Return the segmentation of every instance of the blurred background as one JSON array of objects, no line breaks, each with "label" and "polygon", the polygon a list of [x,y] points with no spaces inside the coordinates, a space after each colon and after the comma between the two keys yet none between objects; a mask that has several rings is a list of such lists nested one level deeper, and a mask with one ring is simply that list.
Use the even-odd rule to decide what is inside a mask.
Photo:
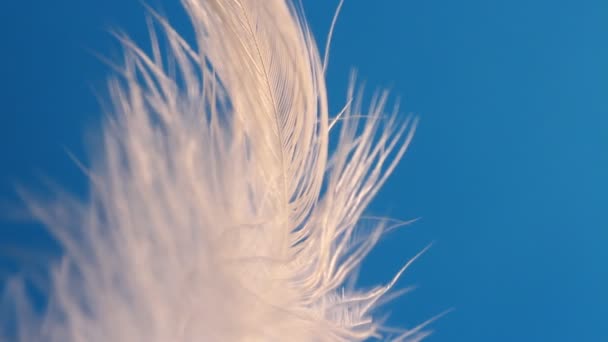
[{"label": "blurred background", "polygon": [[[368,1],[346,0],[335,31],[327,77],[331,110],[335,115],[344,105],[350,70],[356,70],[369,91],[386,87],[401,101],[402,114],[415,113],[422,119],[410,150],[367,212],[371,215],[384,215],[404,220],[421,217],[415,224],[386,236],[362,266],[360,282],[365,286],[388,281],[406,261],[431,242],[435,245],[406,272],[398,287],[416,286],[416,290],[386,305],[391,324],[411,327],[450,308],[456,309],[431,325],[435,332],[427,341],[608,341],[608,33],[608,2],[601,0],[518,0],[506,1],[484,0],[384,0]],[[17,213],[9,208],[18,201],[13,187],[19,183],[35,189],[45,177],[78,194],[86,190],[86,179],[65,150],[86,161],[87,132],[96,131],[101,117],[99,99],[106,100],[105,81],[110,69],[96,57],[97,53],[119,62],[120,48],[107,30],[120,28],[145,47],[148,41],[144,7],[136,0],[35,0],[0,2],[0,204],[0,280],[29,268],[37,253],[57,253],[57,247],[38,225],[15,221]],[[310,25],[322,48],[338,1],[303,0]],[[147,3],[167,15],[178,30],[191,37],[190,26],[177,0],[152,0]]]}]

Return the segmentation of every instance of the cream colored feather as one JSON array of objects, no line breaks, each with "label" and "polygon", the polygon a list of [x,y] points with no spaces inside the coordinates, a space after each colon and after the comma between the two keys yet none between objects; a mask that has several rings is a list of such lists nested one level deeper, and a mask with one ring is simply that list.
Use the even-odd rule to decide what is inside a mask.
[{"label": "cream colored feather", "polygon": [[[425,335],[419,328],[388,334],[373,313],[401,273],[386,285],[363,291],[346,285],[349,278],[387,227],[381,222],[363,234],[356,233],[364,210],[404,153],[417,122],[399,119],[396,111],[385,117],[386,92],[375,97],[369,109],[363,110],[358,92],[352,86],[344,110],[334,120],[329,118],[323,59],[300,12],[289,0],[183,0],[196,32],[196,44],[189,44],[161,16],[151,14],[166,38],[158,40],[152,28],[152,53],[146,54],[124,35],[118,35],[127,53],[120,77],[110,82],[113,111],[103,127],[103,150],[89,170],[90,198],[84,203],[65,197],[54,206],[29,200],[33,214],[49,226],[65,249],[64,261],[53,271],[49,306],[42,318],[19,316],[21,340],[62,342],[125,341],[363,341],[371,337],[418,341]],[[11,287],[15,299],[24,296],[16,285]],[[330,154],[330,131],[338,139]],[[160,41],[166,41],[168,53],[164,54]]]}]

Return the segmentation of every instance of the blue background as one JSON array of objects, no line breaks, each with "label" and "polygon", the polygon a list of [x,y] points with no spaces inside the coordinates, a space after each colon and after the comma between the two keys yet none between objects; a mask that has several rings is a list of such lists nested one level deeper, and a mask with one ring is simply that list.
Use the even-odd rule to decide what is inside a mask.
[{"label": "blue background", "polygon": [[[349,72],[354,67],[370,89],[387,85],[401,99],[404,113],[418,113],[422,121],[411,149],[370,208],[370,213],[405,219],[423,217],[418,223],[387,236],[364,264],[361,282],[365,285],[388,280],[401,265],[432,240],[435,244],[405,275],[398,286],[417,285],[417,290],[389,304],[391,323],[410,326],[452,307],[456,309],[432,325],[436,332],[428,341],[608,341],[608,214],[608,5],[605,1],[523,0],[452,0],[363,1],[347,0],[335,31],[328,77],[332,113],[342,108]],[[147,41],[144,11],[138,0],[37,0],[33,1],[2,1],[0,8],[0,196],[4,204],[16,201],[13,184],[37,185],[40,173],[74,192],[83,192],[86,179],[64,151],[65,147],[84,160],[86,130],[95,130],[101,116],[97,93],[103,98],[108,69],[90,51],[118,60],[121,51],[106,29],[121,28],[144,46]],[[34,251],[54,247],[37,226],[10,222],[11,210],[5,210],[0,235],[1,278],[28,265],[8,262],[17,245]],[[308,19],[322,47],[337,1],[304,1]],[[176,0],[151,1],[151,5],[167,14],[180,31],[188,32],[189,25]]]}]

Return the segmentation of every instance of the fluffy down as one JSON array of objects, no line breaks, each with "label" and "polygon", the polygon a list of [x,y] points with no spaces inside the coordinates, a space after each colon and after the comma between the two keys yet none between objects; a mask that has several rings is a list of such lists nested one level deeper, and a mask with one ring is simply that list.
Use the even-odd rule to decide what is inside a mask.
[{"label": "fluffy down", "polygon": [[386,92],[374,97],[368,110],[362,111],[359,91],[351,87],[344,110],[335,118],[329,119],[324,69],[325,64],[299,9],[286,0],[182,0],[196,33],[193,45],[185,41],[164,18],[152,12],[152,50],[148,55],[122,34],[116,35],[125,47],[125,60],[118,77],[110,81],[113,108],[102,129],[102,147],[87,171],[91,187],[86,201],[63,195],[53,204],[27,199],[30,211],[50,229],[65,250],[63,261],[52,270],[47,306],[43,315],[29,314],[22,288],[15,280],[7,288],[18,309],[19,340],[60,342],[131,341],[364,341],[371,337],[398,340],[419,340],[425,335],[420,329],[406,330],[385,329],[373,313],[403,270],[387,285],[363,291],[351,286],[348,280],[387,227],[380,221],[360,231],[363,211],[403,154],[412,136],[415,120],[398,120],[396,111],[385,117]]}]

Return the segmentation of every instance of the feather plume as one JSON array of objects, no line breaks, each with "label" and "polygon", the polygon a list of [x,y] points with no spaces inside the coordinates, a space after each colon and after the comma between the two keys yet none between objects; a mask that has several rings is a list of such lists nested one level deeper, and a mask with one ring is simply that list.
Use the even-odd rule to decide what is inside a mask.
[{"label": "feather plume", "polygon": [[[362,341],[372,338],[389,338],[381,322],[373,314],[404,269],[389,284],[364,291],[348,285],[348,280],[387,227],[382,222],[362,233],[358,231],[364,210],[404,153],[416,126],[416,119],[399,121],[395,111],[385,119],[386,92],[374,97],[371,106],[364,112],[359,90],[351,85],[344,110],[334,119],[329,118],[324,72],[327,60],[322,58],[299,8],[286,0],[182,0],[196,33],[195,45],[188,42],[162,17],[151,11],[152,52],[147,54],[121,33],[116,35],[125,47],[125,60],[118,77],[110,81],[113,109],[103,127],[102,150],[86,171],[90,181],[90,193],[84,202],[63,195],[54,205],[27,199],[32,214],[50,228],[66,252],[61,263],[53,269],[48,304],[43,315],[28,314],[22,287],[15,281],[8,288],[17,305],[20,341]],[[418,328],[389,335],[395,340],[420,340],[425,334]],[[330,151],[330,132],[338,137]],[[165,39],[156,38],[159,28]],[[166,54],[159,42],[166,41]]]}]

